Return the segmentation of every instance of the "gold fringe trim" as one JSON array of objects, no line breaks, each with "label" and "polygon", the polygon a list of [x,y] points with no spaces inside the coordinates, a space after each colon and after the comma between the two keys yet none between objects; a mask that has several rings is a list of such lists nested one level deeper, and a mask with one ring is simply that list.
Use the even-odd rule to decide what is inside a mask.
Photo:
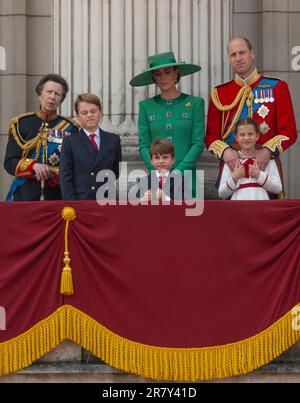
[{"label": "gold fringe trim", "polygon": [[44,355],[57,347],[61,342],[65,340],[66,316],[65,306],[63,306],[47,318],[38,323],[25,333],[15,338],[0,344],[0,376],[4,376],[18,371],[29,366]]},{"label": "gold fringe trim", "polygon": [[0,344],[0,375],[5,375],[19,370],[30,365],[42,356],[58,346],[63,340],[68,339],[76,343],[104,361],[108,364],[125,372],[156,380],[169,381],[183,381],[190,382],[244,375],[272,361],[297,342],[300,338],[300,324],[295,315],[300,313],[300,305],[293,309],[269,328],[261,333],[242,341],[226,345],[203,348],[163,348],[146,345],[131,341],[115,334],[84,313],[69,305],[65,305],[59,309],[48,318],[44,320],[22,335],[4,343]]}]

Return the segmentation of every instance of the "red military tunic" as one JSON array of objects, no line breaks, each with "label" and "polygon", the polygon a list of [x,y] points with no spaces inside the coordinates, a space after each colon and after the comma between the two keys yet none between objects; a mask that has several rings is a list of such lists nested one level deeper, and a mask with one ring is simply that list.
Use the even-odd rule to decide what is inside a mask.
[{"label": "red military tunic", "polygon": [[[272,153],[273,158],[277,157],[297,140],[297,132],[295,118],[290,93],[286,82],[277,79],[260,76],[256,71],[248,79],[243,80],[237,76],[234,80],[219,86],[213,89],[208,114],[206,137],[206,145],[209,151],[213,153],[217,158],[222,159],[224,151],[230,147],[238,149],[233,133],[234,125],[242,117],[252,116],[258,123],[260,127],[260,137],[257,144],[261,147],[267,147]],[[239,113],[243,110],[239,118]]]}]

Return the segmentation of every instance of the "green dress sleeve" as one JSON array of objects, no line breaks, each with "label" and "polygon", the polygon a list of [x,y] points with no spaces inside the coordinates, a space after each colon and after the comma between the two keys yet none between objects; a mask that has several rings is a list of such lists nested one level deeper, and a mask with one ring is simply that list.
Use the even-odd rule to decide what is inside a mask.
[{"label": "green dress sleeve", "polygon": [[139,107],[138,125],[139,135],[139,148],[140,154],[147,167],[150,171],[154,169],[151,163],[150,152],[150,146],[152,142],[152,137],[148,120],[146,112],[143,106],[142,102],[140,102]]},{"label": "green dress sleeve", "polygon": [[199,98],[199,102],[196,103],[193,118],[193,125],[191,141],[191,146],[189,151],[186,155],[182,161],[175,169],[178,170],[183,174],[185,170],[191,170],[195,169],[195,166],[199,157],[203,152],[205,132],[205,123],[204,100],[201,98]]}]

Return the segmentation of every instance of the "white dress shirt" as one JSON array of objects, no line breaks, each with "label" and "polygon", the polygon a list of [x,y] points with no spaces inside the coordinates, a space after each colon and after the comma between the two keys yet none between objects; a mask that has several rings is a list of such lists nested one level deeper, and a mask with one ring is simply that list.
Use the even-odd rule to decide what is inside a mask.
[{"label": "white dress shirt", "polygon": [[97,128],[96,132],[89,132],[85,129],[83,127],[83,130],[88,137],[91,142],[90,136],[91,134],[95,134],[94,139],[98,147],[98,151],[100,148],[100,130],[101,129]]},{"label": "white dress shirt", "polygon": [[[160,181],[160,177],[164,177],[163,184],[164,184],[166,180],[170,173],[170,171],[165,171],[164,173],[160,173],[157,169],[156,171],[155,170],[156,174],[156,175],[158,179],[158,181]],[[169,196],[165,195],[165,199],[164,200],[169,202],[170,200],[171,202],[171,198]]]}]

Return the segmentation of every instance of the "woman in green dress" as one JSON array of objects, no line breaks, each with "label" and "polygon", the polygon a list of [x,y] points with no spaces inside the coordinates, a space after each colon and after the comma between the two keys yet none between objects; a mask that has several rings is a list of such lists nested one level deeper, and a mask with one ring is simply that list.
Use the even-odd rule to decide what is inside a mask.
[{"label": "woman in green dress", "polygon": [[166,138],[170,140],[174,145],[175,149],[175,161],[173,169],[183,175],[185,171],[192,171],[193,175],[193,181],[192,188],[194,197],[196,194],[196,163],[203,150],[205,127],[205,123],[204,102],[203,98],[189,95],[180,92],[176,86],[181,77],[200,71],[201,67],[197,65],[180,62],[176,62],[173,52],[168,52],[148,57],[148,63],[149,65],[147,70],[133,78],[130,83],[133,86],[143,86],[156,83],[160,90],[160,95],[145,100],[140,102],[139,107],[138,130],[139,128],[139,148],[141,156],[150,171],[153,169],[150,159],[150,154],[149,149],[152,142],[157,139]]}]

